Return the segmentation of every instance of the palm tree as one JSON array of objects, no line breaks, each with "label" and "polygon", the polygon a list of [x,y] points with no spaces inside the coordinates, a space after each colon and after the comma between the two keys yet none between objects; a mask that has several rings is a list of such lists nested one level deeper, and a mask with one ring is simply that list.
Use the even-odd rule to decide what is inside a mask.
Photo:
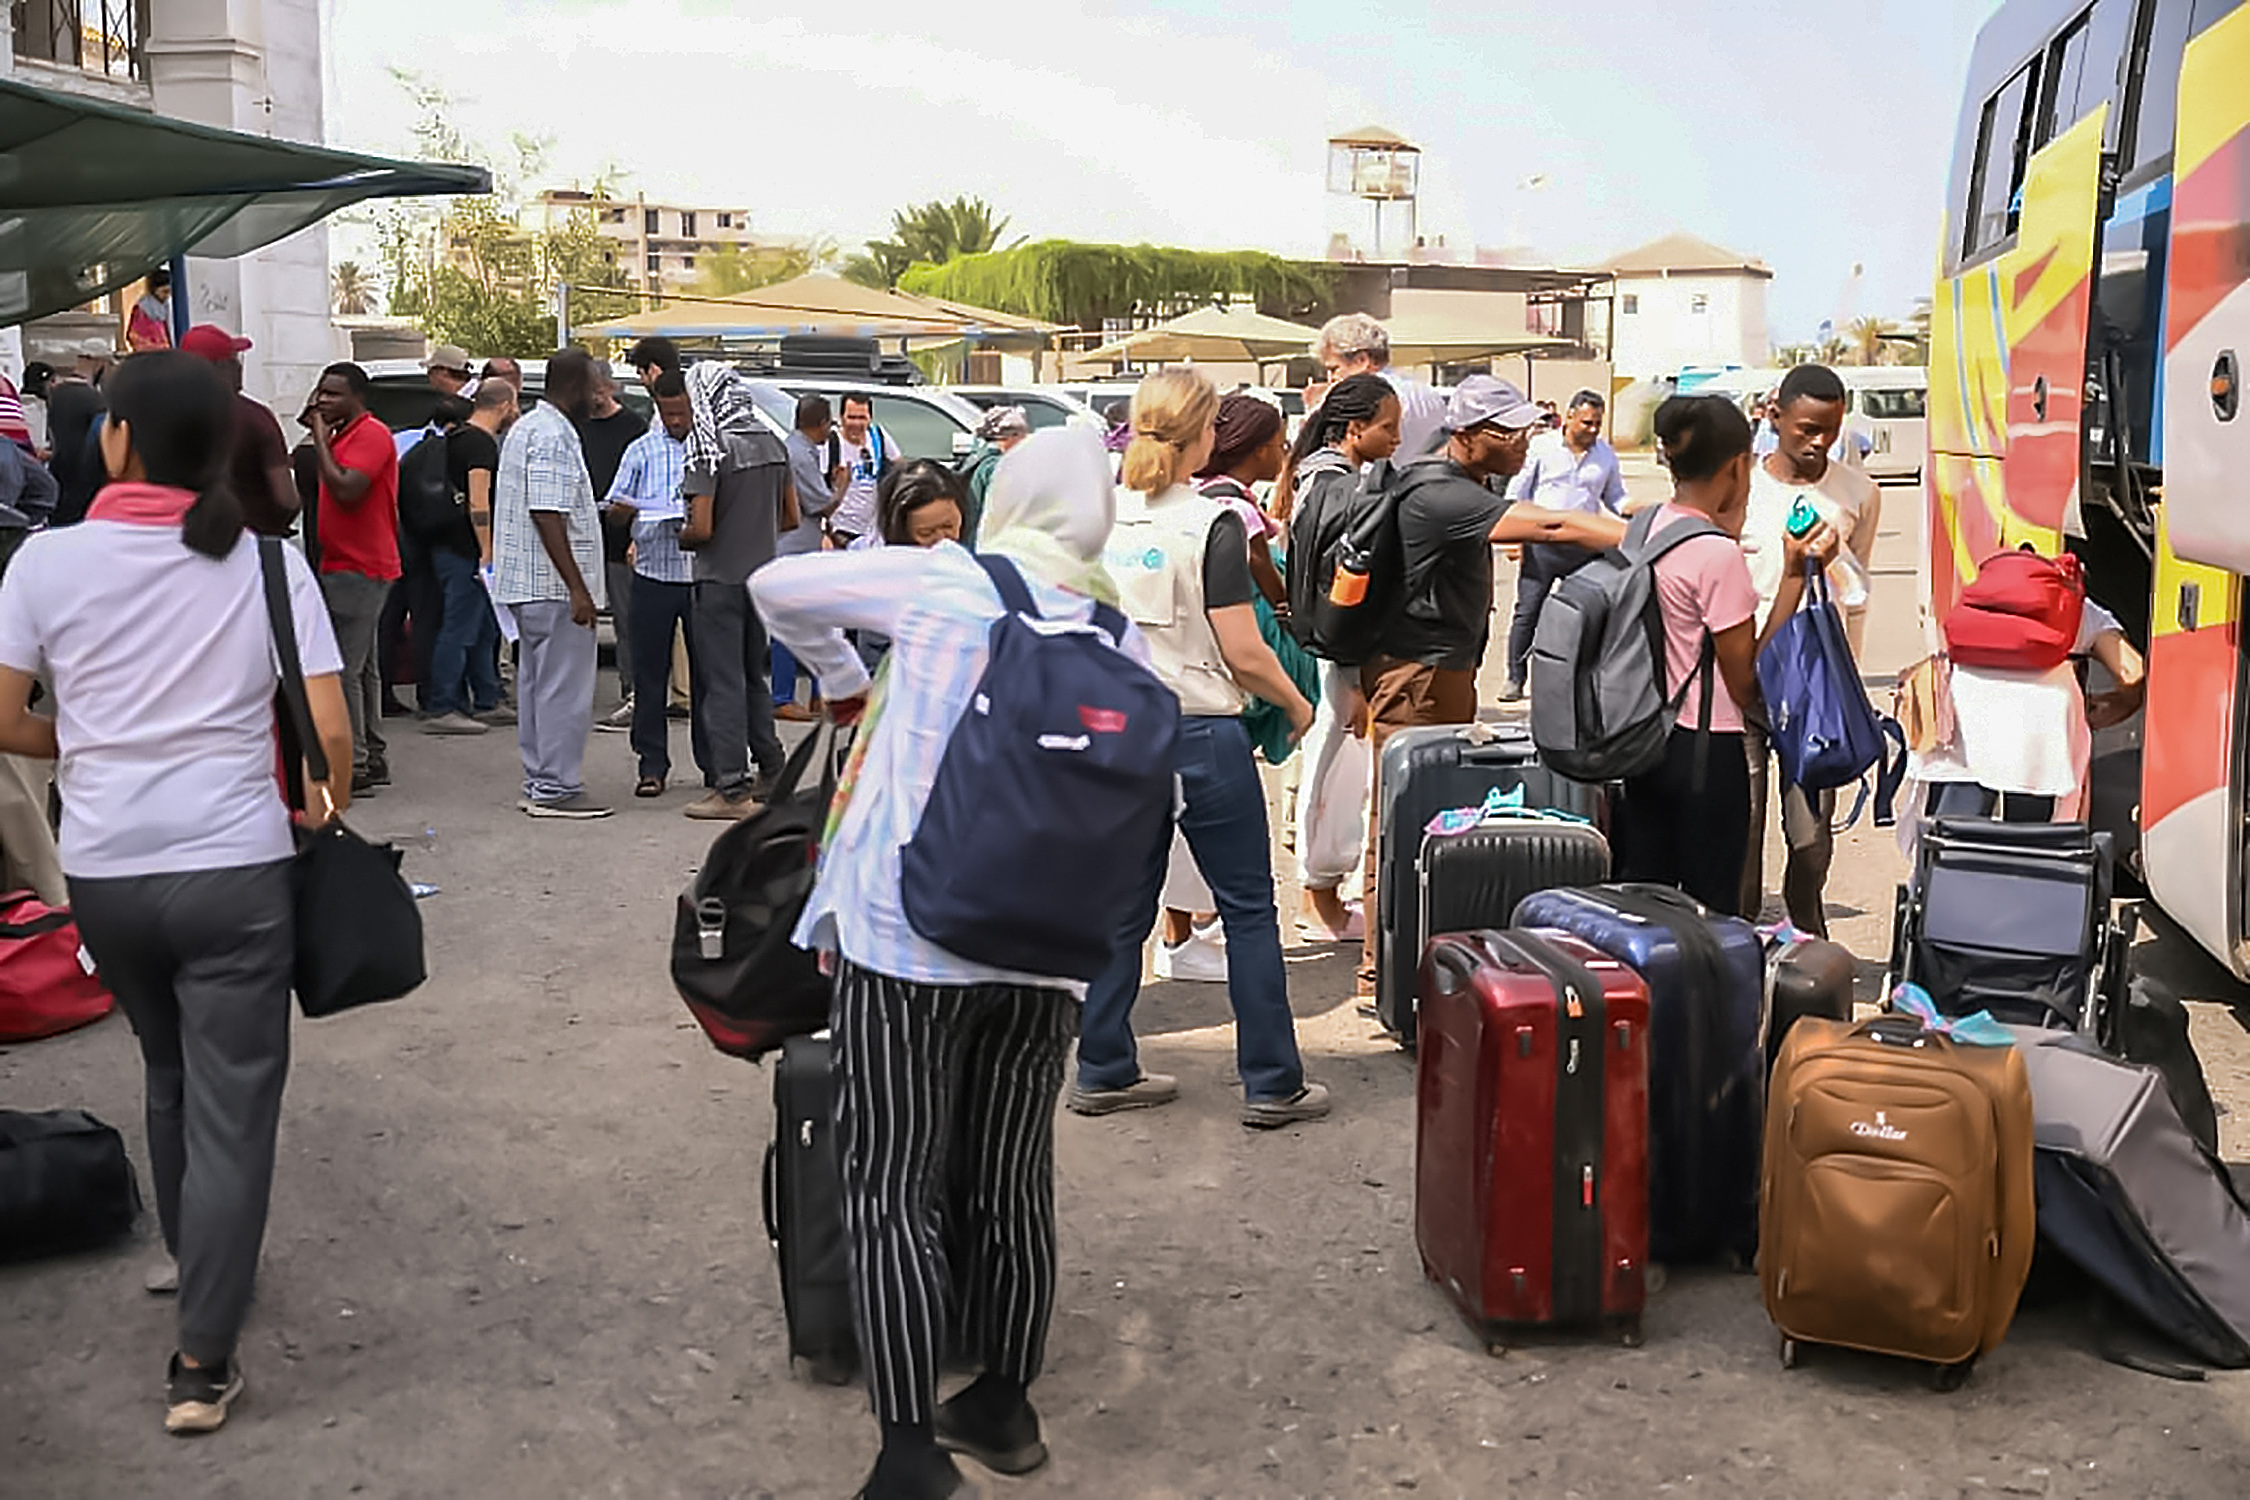
[{"label": "palm tree", "polygon": [[999,217],[985,200],[963,196],[948,203],[936,200],[894,211],[890,238],[866,242],[866,253],[849,257],[842,272],[846,278],[865,285],[892,288],[907,268],[917,263],[943,264],[957,256],[987,252],[997,247],[1011,220]]},{"label": "palm tree", "polygon": [[332,290],[335,312],[342,316],[364,316],[371,312],[373,305],[373,290],[371,281],[355,261],[343,261],[333,271]]},{"label": "palm tree", "polygon": [[1886,338],[1896,331],[1888,320],[1877,317],[1863,317],[1853,321],[1846,329],[1849,356],[1852,362],[1861,365],[1874,365],[1883,362]]}]

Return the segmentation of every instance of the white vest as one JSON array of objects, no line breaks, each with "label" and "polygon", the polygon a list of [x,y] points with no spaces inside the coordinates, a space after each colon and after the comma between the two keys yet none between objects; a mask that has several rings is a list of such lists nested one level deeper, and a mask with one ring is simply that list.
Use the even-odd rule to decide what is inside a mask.
[{"label": "white vest", "polygon": [[1105,551],[1105,565],[1119,586],[1122,610],[1147,638],[1156,675],[1177,693],[1184,715],[1231,716],[1241,713],[1250,696],[1236,684],[1225,663],[1207,615],[1203,585],[1203,561],[1211,526],[1227,508],[1187,487],[1178,485],[1152,498],[1126,488],[1118,490],[1115,524]]}]

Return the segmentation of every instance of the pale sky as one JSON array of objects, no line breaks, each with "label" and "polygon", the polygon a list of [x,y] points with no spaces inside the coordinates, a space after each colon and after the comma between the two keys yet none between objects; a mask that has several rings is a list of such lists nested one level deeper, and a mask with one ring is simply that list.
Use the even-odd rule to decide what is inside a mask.
[{"label": "pale sky", "polygon": [[1996,0],[1629,1],[1538,9],[1391,0],[1272,7],[1208,0],[938,6],[878,0],[814,10],[783,0],[328,0],[328,138],[343,147],[403,153],[413,113],[386,69],[406,65],[460,97],[460,123],[502,157],[512,132],[551,135],[558,184],[616,163],[650,199],[749,208],[761,233],[832,236],[847,249],[884,230],[895,205],[968,193],[1013,216],[1011,234],[1318,255],[1346,209],[1324,193],[1327,135],[1373,122],[1423,147],[1421,230],[1461,246],[1531,244],[1551,263],[1588,263],[1680,228],[1766,261],[1777,270],[1770,306],[1776,341],[1807,337],[1824,317],[1903,314],[1929,287],[1958,97],[1973,34]]}]

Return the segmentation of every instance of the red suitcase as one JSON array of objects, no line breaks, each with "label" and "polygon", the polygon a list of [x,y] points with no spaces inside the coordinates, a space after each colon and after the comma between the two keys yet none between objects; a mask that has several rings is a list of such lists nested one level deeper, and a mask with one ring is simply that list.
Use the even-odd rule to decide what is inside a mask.
[{"label": "red suitcase", "polygon": [[1429,943],[1420,977],[1415,1227],[1424,1267],[1496,1348],[1521,1328],[1599,1323],[1616,1328],[1627,1345],[1639,1344],[1649,1238],[1647,986],[1633,970],[1564,932],[1523,929],[1437,935]]}]

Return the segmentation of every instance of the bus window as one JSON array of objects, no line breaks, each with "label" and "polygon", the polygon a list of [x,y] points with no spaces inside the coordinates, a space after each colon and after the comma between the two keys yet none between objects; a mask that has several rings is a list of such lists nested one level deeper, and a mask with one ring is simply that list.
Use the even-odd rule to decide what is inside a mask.
[{"label": "bus window", "polygon": [[2017,215],[2015,200],[2028,161],[2030,128],[2033,122],[2037,60],[2018,71],[1987,101],[1982,114],[1970,194],[1970,210],[1963,256],[1972,256],[2013,233]]},{"label": "bus window", "polygon": [[1920,419],[1925,416],[1926,392],[1918,389],[1896,388],[1866,388],[1859,392],[1862,413],[1871,420],[1899,420]]},{"label": "bus window", "polygon": [[2119,154],[2125,174],[2170,154],[2174,143],[2179,69],[2192,14],[2188,0],[2153,0],[2154,16],[2150,26],[2133,109],[2132,134]]},{"label": "bus window", "polygon": [[2062,32],[2049,49],[2045,97],[2037,144],[2044,146],[2115,95],[2132,17],[2131,0],[2100,0]]}]

